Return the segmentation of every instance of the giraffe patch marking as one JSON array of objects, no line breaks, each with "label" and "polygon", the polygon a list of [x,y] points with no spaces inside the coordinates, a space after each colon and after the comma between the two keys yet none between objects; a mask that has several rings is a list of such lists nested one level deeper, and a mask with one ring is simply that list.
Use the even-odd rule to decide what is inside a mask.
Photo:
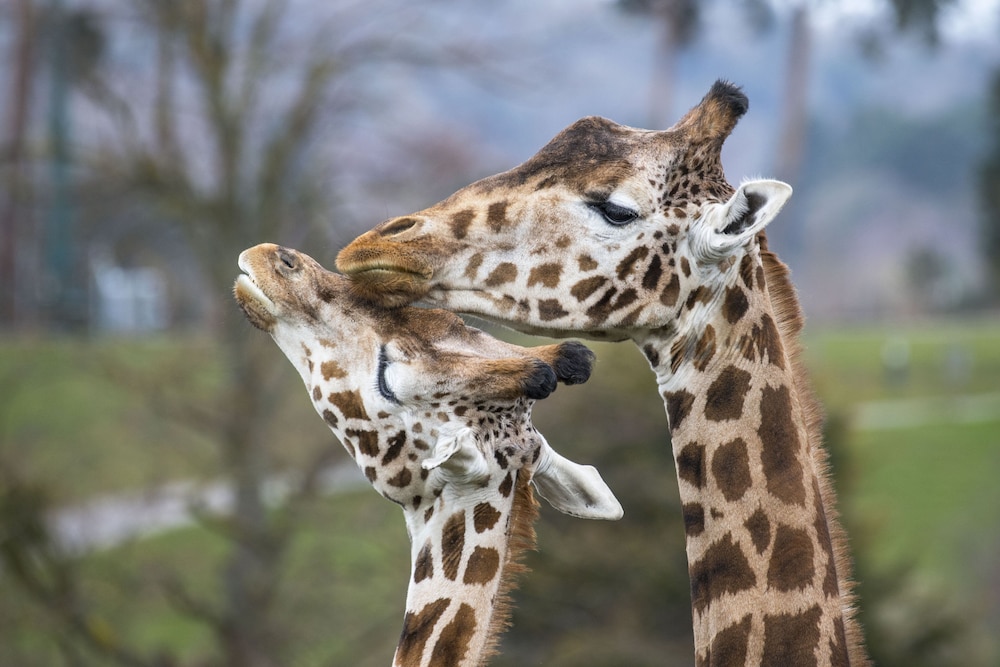
[{"label": "giraffe patch marking", "polygon": [[412,482],[412,473],[407,467],[403,467],[397,474],[387,480],[387,483],[392,486],[399,488],[404,488]]},{"label": "giraffe patch marking", "polygon": [[511,282],[516,279],[518,271],[515,264],[508,262],[503,262],[496,267],[489,275],[485,281],[486,286],[490,287],[494,287]]},{"label": "giraffe patch marking", "polygon": [[463,274],[466,279],[475,280],[479,269],[483,261],[483,257],[482,253],[475,253],[470,259]]},{"label": "giraffe patch marking", "polygon": [[690,573],[692,593],[692,605],[699,615],[714,601],[726,594],[735,593],[752,588],[756,585],[756,577],[740,547],[734,542],[731,534],[727,533],[724,537],[711,545],[700,559],[690,566]]},{"label": "giraffe patch marking", "polygon": [[321,363],[320,370],[324,380],[328,381],[334,378],[340,379],[346,377],[347,375],[346,371],[334,360],[328,360]]},{"label": "giraffe patch marking", "polygon": [[747,519],[744,525],[750,536],[758,555],[762,555],[770,543],[770,522],[767,516],[760,507]]},{"label": "giraffe patch marking", "polygon": [[577,257],[578,266],[581,271],[591,271],[598,268],[599,264],[592,258],[588,255],[584,254]]},{"label": "giraffe patch marking", "polygon": [[429,665],[459,665],[465,657],[469,647],[469,643],[476,629],[475,613],[472,607],[466,603],[462,603],[454,617],[442,630],[432,652]]},{"label": "giraffe patch marking", "polygon": [[555,299],[542,299],[538,301],[538,310],[539,318],[543,321],[551,321],[565,316],[570,313],[563,308],[559,300]]},{"label": "giraffe patch marking", "polygon": [[482,533],[493,528],[495,526],[501,515],[500,511],[496,510],[489,502],[481,502],[476,505],[473,512],[473,516],[474,526],[477,533]]},{"label": "giraffe patch marking", "polygon": [[502,231],[507,222],[507,218],[506,214],[509,202],[505,201],[490,203],[487,213],[487,224],[494,233],[498,233]]},{"label": "giraffe patch marking", "polygon": [[475,217],[475,211],[471,209],[465,209],[455,213],[450,219],[449,224],[453,235],[456,239],[461,240],[467,236],[468,229]]},{"label": "giraffe patch marking", "polygon": [[846,646],[846,636],[843,619],[840,617],[833,617],[834,627],[833,638],[829,641],[830,651],[830,661],[831,667],[849,667],[850,662]]},{"label": "giraffe patch marking", "polygon": [[716,342],[715,329],[709,323],[696,344],[693,355],[693,362],[696,369],[703,373],[716,352]]},{"label": "giraffe patch marking", "polygon": [[663,272],[662,267],[662,261],[659,254],[654,254],[642,278],[642,287],[647,290],[651,291],[655,289],[658,285]]},{"label": "giraffe patch marking", "polygon": [[442,533],[442,567],[446,577],[450,580],[455,581],[458,575],[464,549],[465,537],[465,512],[461,511],[452,515],[446,521]]},{"label": "giraffe patch marking", "polygon": [[679,278],[676,274],[672,274],[670,279],[664,287],[660,295],[660,301],[664,306],[671,307],[675,305],[679,296],[680,290],[680,283]]},{"label": "giraffe patch marking", "polygon": [[643,246],[638,246],[631,251],[618,265],[616,269],[617,276],[619,280],[623,279],[633,271],[636,263],[644,259],[648,256],[649,251],[647,247]]},{"label": "giraffe patch marking", "polygon": [[484,585],[493,580],[499,571],[500,557],[498,550],[491,547],[476,547],[470,557],[463,576],[463,583]]},{"label": "giraffe patch marking", "polygon": [[680,390],[676,392],[664,392],[663,397],[666,404],[668,420],[668,424],[671,430],[676,430],[689,413],[693,405],[695,397],[693,394],[684,390]]},{"label": "giraffe patch marking", "polygon": [[718,447],[713,455],[712,462],[712,470],[717,484],[727,501],[732,502],[739,501],[750,487],[752,482],[750,472],[748,450],[746,443],[742,438],[737,438]]},{"label": "giraffe patch marking", "polygon": [[503,497],[509,497],[511,492],[513,488],[513,480],[512,476],[509,471],[506,477],[499,487],[499,491]]},{"label": "giraffe patch marking", "polygon": [[722,312],[726,319],[730,324],[734,324],[740,321],[746,313],[749,308],[749,303],[746,295],[742,288],[734,285],[727,288],[723,304]]},{"label": "giraffe patch marking", "polygon": [[422,548],[418,555],[414,565],[414,570],[413,579],[414,583],[419,583],[424,580],[432,578],[434,573],[432,552],[430,540]]},{"label": "giraffe patch marking", "polygon": [[338,422],[338,418],[334,412],[328,409],[323,410],[322,417],[327,424],[331,427],[336,428]]},{"label": "giraffe patch marking", "polygon": [[713,639],[707,656],[702,664],[710,666],[721,665],[745,665],[752,622],[752,614],[747,614],[742,620],[718,632]]},{"label": "giraffe patch marking", "polygon": [[677,472],[680,479],[686,481],[699,489],[704,486],[704,462],[705,446],[695,443],[689,443],[682,448],[676,459]]},{"label": "giraffe patch marking", "polygon": [[816,651],[820,636],[819,622],[821,617],[821,608],[817,605],[797,614],[778,614],[764,616],[764,643],[762,665],[783,665],[812,666],[817,665]]},{"label": "giraffe patch marking", "polygon": [[397,650],[397,662],[404,667],[419,667],[426,644],[431,636],[438,621],[452,602],[446,598],[440,598],[435,601],[427,604],[418,612],[407,611],[404,618],[403,628]]},{"label": "giraffe patch marking", "polygon": [[364,420],[369,420],[369,416],[366,411],[361,397],[359,392],[354,390],[329,393],[328,401],[337,407],[345,418],[351,419],[352,418]]},{"label": "giraffe patch marking", "polygon": [[749,372],[731,365],[726,367],[712,383],[707,391],[705,413],[706,418],[712,421],[736,420],[742,416],[744,401],[750,387],[751,376]]},{"label": "giraffe patch marking", "polygon": [[815,573],[813,545],[808,533],[805,529],[792,528],[786,525],[779,525],[775,533],[774,546],[768,568],[768,585],[776,590],[783,591],[802,590],[811,585]]},{"label": "giraffe patch marking", "polygon": [[570,290],[571,295],[580,302],[584,301],[606,283],[607,279],[601,276],[594,276],[582,280],[576,283]]},{"label": "giraffe patch marking", "polygon": [[772,495],[789,504],[805,505],[805,491],[802,466],[798,458],[801,447],[797,431],[792,416],[790,394],[788,387],[783,386],[776,389],[766,385],[763,390],[761,401],[761,423],[758,429],[758,434],[763,444],[761,457],[768,490]]},{"label": "giraffe patch marking", "polygon": [[682,507],[682,516],[686,535],[692,537],[696,537],[704,532],[705,524],[705,514],[703,505],[699,503],[685,503]]},{"label": "giraffe patch marking", "polygon": [[[322,398],[322,391],[321,386],[317,385],[313,387],[312,396],[314,401],[320,401]],[[329,410],[324,411],[329,413]]]},{"label": "giraffe patch marking", "polygon": [[406,442],[407,436],[405,431],[401,430],[388,438],[388,447],[380,463],[384,466],[394,461],[399,457]]},{"label": "giraffe patch marking", "polygon": [[547,263],[534,267],[529,274],[527,286],[531,287],[537,284],[543,285],[544,287],[553,288],[557,287],[560,281],[562,268],[561,264],[555,263]]}]

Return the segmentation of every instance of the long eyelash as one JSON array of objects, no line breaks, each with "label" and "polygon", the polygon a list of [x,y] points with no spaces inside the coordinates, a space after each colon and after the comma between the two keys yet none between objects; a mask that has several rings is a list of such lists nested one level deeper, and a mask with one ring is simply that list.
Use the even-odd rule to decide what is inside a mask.
[{"label": "long eyelash", "polygon": [[397,405],[401,403],[398,398],[391,389],[386,382],[385,373],[389,363],[386,351],[386,347],[384,345],[380,347],[379,353],[377,373],[377,388],[381,396],[387,400]]}]

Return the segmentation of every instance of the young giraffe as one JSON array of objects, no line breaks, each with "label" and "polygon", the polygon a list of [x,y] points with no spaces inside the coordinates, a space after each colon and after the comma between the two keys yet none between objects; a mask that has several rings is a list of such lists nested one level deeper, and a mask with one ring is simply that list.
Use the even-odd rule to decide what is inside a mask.
[{"label": "young giraffe", "polygon": [[638,130],[595,117],[584,118],[565,129],[528,161],[507,172],[474,183],[429,209],[382,223],[341,251],[336,263],[363,296],[392,306],[421,299],[434,305],[484,316],[529,332],[635,341],[652,366],[666,407],[683,506],[698,665],[867,665],[859,625],[854,621],[849,566],[820,435],[821,415],[797,356],[802,317],[786,268],[768,249],[763,231],[791,194],[790,186],[773,180],[748,180],[735,189],[726,181],[721,164],[721,146],[749,105],[746,96],[734,85],[719,80],[697,106],[667,131]]},{"label": "young giraffe", "polygon": [[344,277],[327,271],[305,254],[267,243],[242,252],[234,295],[251,323],[270,334],[299,372],[318,411],[379,493],[402,506],[411,543],[411,572],[404,625],[393,663],[399,667],[480,665],[495,652],[496,639],[509,620],[507,595],[521,566],[520,553],[534,545],[533,519],[538,514],[529,481],[560,511],[586,518],[618,519],[623,511],[594,468],[573,463],[556,454],[530,423],[531,405],[554,390],[558,379],[570,384],[587,381],[594,355],[578,342],[527,349],[505,343],[467,326],[451,311],[399,308],[389,311],[355,299]]}]

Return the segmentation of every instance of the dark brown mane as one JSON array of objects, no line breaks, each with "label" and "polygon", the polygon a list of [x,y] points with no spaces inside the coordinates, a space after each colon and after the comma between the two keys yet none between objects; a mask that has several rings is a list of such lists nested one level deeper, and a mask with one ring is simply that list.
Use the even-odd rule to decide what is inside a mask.
[{"label": "dark brown mane", "polygon": [[823,409],[815,395],[801,357],[800,335],[804,325],[804,318],[796,291],[791,281],[789,268],[769,249],[763,231],[758,237],[768,293],[785,353],[791,364],[795,392],[806,421],[808,446],[819,485],[822,507],[826,517],[834,553],[839,590],[844,603],[843,609],[847,647],[851,665],[870,665],[864,646],[863,633],[856,619],[856,601],[850,556],[848,551],[846,534],[841,525],[836,505],[834,489],[830,480],[828,454],[822,443]]},{"label": "dark brown mane", "polygon": [[510,627],[510,617],[513,605],[511,594],[518,586],[518,578],[530,569],[523,563],[525,552],[536,549],[536,534],[534,526],[539,514],[539,504],[535,498],[530,483],[530,476],[522,469],[517,475],[508,531],[508,546],[500,577],[500,582],[491,616],[489,633],[484,648],[480,665],[485,665],[489,658],[497,654],[500,636]]}]

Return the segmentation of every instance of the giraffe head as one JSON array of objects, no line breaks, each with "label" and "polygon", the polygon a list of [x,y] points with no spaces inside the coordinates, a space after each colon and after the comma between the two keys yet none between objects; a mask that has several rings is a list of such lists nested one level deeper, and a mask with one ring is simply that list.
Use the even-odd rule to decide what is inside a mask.
[{"label": "giraffe head", "polygon": [[389,307],[418,300],[512,324],[522,330],[560,335],[571,332],[604,339],[624,339],[635,331],[684,326],[684,321],[711,299],[710,286],[734,264],[791,195],[790,186],[774,180],[748,180],[735,189],[726,181],[720,160],[723,143],[748,107],[747,98],[739,88],[721,81],[679,122],[666,131],[639,130],[592,116],[571,124],[524,164],[472,184],[426,210],[385,221],[341,250],[336,266],[351,277],[359,294]]},{"label": "giraffe head", "polygon": [[560,381],[571,385],[588,380],[594,354],[575,341],[527,349],[500,341],[466,324],[450,311],[413,308],[384,309],[355,297],[346,277],[327,271],[304,253],[271,244],[262,244],[241,253],[238,264],[244,272],[234,286],[234,295],[251,324],[269,333],[301,375],[318,413],[336,434],[379,493],[411,511],[425,511],[449,486],[460,488],[502,484],[510,471],[526,467],[541,495],[561,511],[585,518],[619,518],[622,509],[595,469],[575,464],[560,456],[530,424],[530,410],[534,400],[548,396]]}]

